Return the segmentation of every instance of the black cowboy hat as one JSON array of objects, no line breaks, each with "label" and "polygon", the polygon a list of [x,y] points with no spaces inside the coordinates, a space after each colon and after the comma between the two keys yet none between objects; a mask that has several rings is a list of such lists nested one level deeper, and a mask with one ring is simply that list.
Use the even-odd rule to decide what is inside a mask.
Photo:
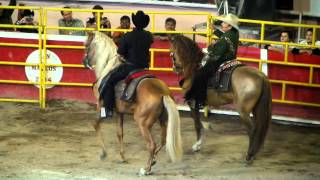
[{"label": "black cowboy hat", "polygon": [[132,19],[133,23],[137,29],[143,29],[148,26],[150,20],[149,16],[144,13],[143,11],[139,10],[139,12],[138,10],[136,14],[133,14],[132,12]]},{"label": "black cowboy hat", "polygon": [[21,15],[22,17],[29,16],[34,16],[34,11],[27,9],[23,10],[23,11]]}]

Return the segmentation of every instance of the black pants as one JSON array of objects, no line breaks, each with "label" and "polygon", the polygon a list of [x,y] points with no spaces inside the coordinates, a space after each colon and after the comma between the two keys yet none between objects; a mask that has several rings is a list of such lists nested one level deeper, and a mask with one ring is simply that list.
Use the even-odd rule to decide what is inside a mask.
[{"label": "black pants", "polygon": [[197,104],[203,105],[205,102],[207,98],[207,86],[209,78],[213,76],[217,70],[218,67],[220,63],[217,61],[212,61],[210,62],[209,62],[203,67],[197,71],[194,77],[192,85],[188,92],[185,95],[185,100],[187,101],[192,99],[196,101]]},{"label": "black pants", "polygon": [[104,107],[108,110],[113,110],[115,102],[115,95],[114,88],[117,83],[122,80],[125,79],[130,72],[137,68],[132,65],[128,64],[122,64],[118,67],[111,73],[109,78],[105,85],[104,90],[101,95],[102,98],[104,102]]}]

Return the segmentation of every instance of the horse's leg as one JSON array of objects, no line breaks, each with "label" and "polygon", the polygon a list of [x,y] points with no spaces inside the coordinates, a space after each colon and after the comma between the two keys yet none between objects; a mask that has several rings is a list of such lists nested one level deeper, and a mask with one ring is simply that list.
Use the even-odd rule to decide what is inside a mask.
[{"label": "horse's leg", "polygon": [[117,135],[120,146],[120,159],[121,157],[120,163],[125,163],[126,161],[124,155],[124,151],[123,136],[123,126],[124,114],[122,113],[119,114],[118,124]]},{"label": "horse's leg", "polygon": [[239,113],[240,115],[240,120],[245,124],[247,133],[248,133],[249,139],[249,145],[247,154],[246,158],[246,162],[247,164],[251,164],[254,159],[255,154],[252,153],[253,143],[253,137],[255,129],[253,128],[255,127],[252,120],[250,116],[250,112],[247,110],[242,109]]},{"label": "horse's leg", "polygon": [[99,119],[95,121],[93,125],[93,126],[96,131],[96,136],[99,143],[102,149],[102,152],[100,156],[100,159],[103,160],[105,159],[107,155],[106,150],[106,148],[103,136],[101,130],[101,124],[102,120],[100,119]]},{"label": "horse's leg", "polygon": [[155,152],[155,157],[159,151],[164,147],[166,143],[167,129],[167,124],[165,120],[163,119],[160,120],[161,132],[161,144],[157,149]]},{"label": "horse's leg", "polygon": [[266,79],[264,79],[263,82],[262,90],[257,102],[255,104],[252,112],[253,114],[253,123],[254,127],[252,133],[252,139],[251,137],[252,144],[248,151],[247,162],[251,163],[255,156],[263,145],[267,134],[270,122],[272,118],[272,96],[271,87],[269,81]]},{"label": "horse's leg", "polygon": [[154,141],[151,132],[151,128],[154,120],[148,119],[145,121],[142,120],[137,122],[139,122],[139,127],[142,135],[146,141],[147,142],[147,146],[149,153],[149,158],[147,162],[146,168],[141,168],[139,174],[141,176],[150,174],[151,170],[151,168],[154,158],[156,147],[156,145]]},{"label": "horse's leg", "polygon": [[193,152],[195,152],[200,151],[202,142],[202,131],[203,127],[201,122],[200,120],[200,116],[199,107],[196,105],[192,104],[192,102],[189,102],[188,104],[191,110],[191,115],[194,121],[195,129],[196,131],[197,141],[192,147]]},{"label": "horse's leg", "polygon": [[152,166],[156,164],[156,159],[155,159],[160,150],[166,145],[167,129],[167,124],[166,120],[162,115],[160,118],[161,135],[161,142],[160,146],[158,146],[155,152],[153,161],[152,162]]}]

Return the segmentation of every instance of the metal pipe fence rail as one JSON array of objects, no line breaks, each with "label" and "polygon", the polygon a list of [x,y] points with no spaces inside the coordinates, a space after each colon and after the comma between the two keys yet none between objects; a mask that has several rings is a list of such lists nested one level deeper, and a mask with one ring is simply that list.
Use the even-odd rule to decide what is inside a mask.
[{"label": "metal pipe fence rail", "polygon": [[[92,28],[84,28],[64,27],[52,26],[48,25],[48,12],[58,12],[62,10],[80,12],[94,12],[98,13],[97,26],[97,31],[112,32],[118,31],[121,32],[127,32],[131,29],[112,29],[100,28],[101,20],[99,14],[102,13],[113,13],[117,14],[132,13],[135,11],[119,10],[101,10],[52,8],[46,8],[26,6],[0,6],[0,8],[9,9],[30,9],[38,12],[38,20],[39,24],[36,26],[0,24],[0,28],[34,28],[38,29],[38,44],[4,43],[0,42],[0,46],[37,48],[39,51],[39,63],[35,64],[18,62],[10,62],[6,61],[0,57],[0,66],[35,66],[39,67],[39,82],[35,82],[14,80],[0,80],[0,84],[16,84],[39,85],[39,100],[6,98],[0,98],[0,101],[27,102],[32,103],[38,103],[41,108],[46,108],[46,86],[50,85],[69,86],[83,86],[91,87],[92,83],[62,82],[56,83],[48,82],[46,79],[46,68],[50,66],[72,68],[84,68],[83,64],[49,64],[45,55],[48,49],[60,48],[69,49],[84,49],[84,46],[58,45],[47,45],[48,34],[48,30],[61,30],[92,31],[96,29]],[[320,65],[314,64],[307,64],[292,62],[288,62],[288,54],[290,46],[311,48],[320,47],[315,45],[316,30],[320,29],[320,25],[311,25],[287,23],[242,19],[239,21],[251,24],[260,25],[260,39],[240,39],[241,42],[247,42],[259,44],[273,44],[284,45],[284,61],[267,60],[239,57],[238,59],[241,61],[258,63],[259,70],[262,70],[262,64],[273,64],[294,67],[304,67],[309,69],[309,79],[308,83],[271,79],[271,82],[282,86],[280,99],[273,99],[273,102],[309,106],[320,107],[320,104],[297,101],[291,101],[286,99],[286,91],[287,85],[301,86],[315,88],[320,88],[320,85],[313,82],[314,69],[320,69]],[[146,11],[145,13],[150,14],[150,31],[154,33],[179,34],[202,35],[206,36],[206,41],[207,45],[210,44],[215,37],[212,36],[212,31],[211,26],[216,17],[209,13],[195,12],[166,12]],[[155,17],[158,15],[189,15],[205,17],[206,19],[206,28],[204,31],[196,32],[192,30],[190,31],[157,31],[155,27]],[[306,28],[313,28],[313,41],[312,45],[303,45],[296,43],[284,43],[276,41],[269,41],[264,39],[265,33],[266,25],[279,26]],[[150,70],[158,71],[171,72],[173,68],[167,68],[155,67],[155,53],[160,52],[169,52],[169,49],[150,48]],[[171,90],[176,91],[180,91],[180,87],[170,87]]]}]

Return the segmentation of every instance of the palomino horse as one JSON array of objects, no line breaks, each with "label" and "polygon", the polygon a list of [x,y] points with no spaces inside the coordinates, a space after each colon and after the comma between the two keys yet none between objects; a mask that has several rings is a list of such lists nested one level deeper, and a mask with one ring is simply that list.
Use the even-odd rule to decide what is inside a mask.
[{"label": "palomino horse", "polygon": [[[218,92],[213,89],[207,89],[207,101],[208,105],[217,106],[233,103],[240,116],[241,121],[245,124],[249,137],[249,146],[246,158],[246,163],[250,164],[261,147],[263,145],[271,119],[272,112],[272,108],[271,106],[272,102],[270,82],[264,74],[255,68],[247,66],[240,66],[234,70],[231,76],[231,89],[227,92]],[[195,73],[199,67],[204,56],[204,54],[196,43],[187,37],[181,35],[179,36],[175,36],[171,43],[171,55],[173,59],[173,67],[175,71],[183,76],[185,80],[182,86],[183,91],[185,94],[191,86],[192,80]],[[188,104],[191,110],[191,114],[194,120],[197,137],[197,141],[192,147],[194,151],[200,150],[202,142],[201,138],[203,125],[200,120],[199,108],[190,102]],[[250,113],[253,113],[253,119],[250,118]]]},{"label": "palomino horse", "polygon": [[[126,162],[124,155],[123,138],[123,126],[124,114],[133,114],[133,118],[136,122],[144,139],[146,140],[149,153],[149,158],[146,167],[140,169],[139,175],[145,175],[150,174],[152,165],[156,164],[155,157],[162,147],[165,145],[168,153],[172,161],[176,161],[181,159],[183,153],[182,148],[180,129],[180,117],[176,105],[171,96],[169,89],[165,83],[158,79],[154,78],[148,78],[141,81],[137,87],[135,97],[133,102],[126,102],[116,98],[116,111],[119,116],[118,121],[118,130],[117,135],[120,146],[120,157],[122,162]],[[96,84],[94,86],[94,93],[98,101],[98,108],[102,106],[102,100],[99,99],[98,87],[100,87],[101,79],[121,63],[117,54],[117,47],[112,40],[112,39],[102,33],[96,31],[89,34],[86,43],[86,52],[83,63],[88,68],[94,69],[97,80]],[[158,149],[151,133],[151,129],[153,125],[158,120],[160,121],[161,131],[161,144]],[[94,126],[97,133],[97,137],[101,144],[102,150],[101,158],[105,158],[106,154],[106,150],[100,127],[101,120],[97,120]]]}]

